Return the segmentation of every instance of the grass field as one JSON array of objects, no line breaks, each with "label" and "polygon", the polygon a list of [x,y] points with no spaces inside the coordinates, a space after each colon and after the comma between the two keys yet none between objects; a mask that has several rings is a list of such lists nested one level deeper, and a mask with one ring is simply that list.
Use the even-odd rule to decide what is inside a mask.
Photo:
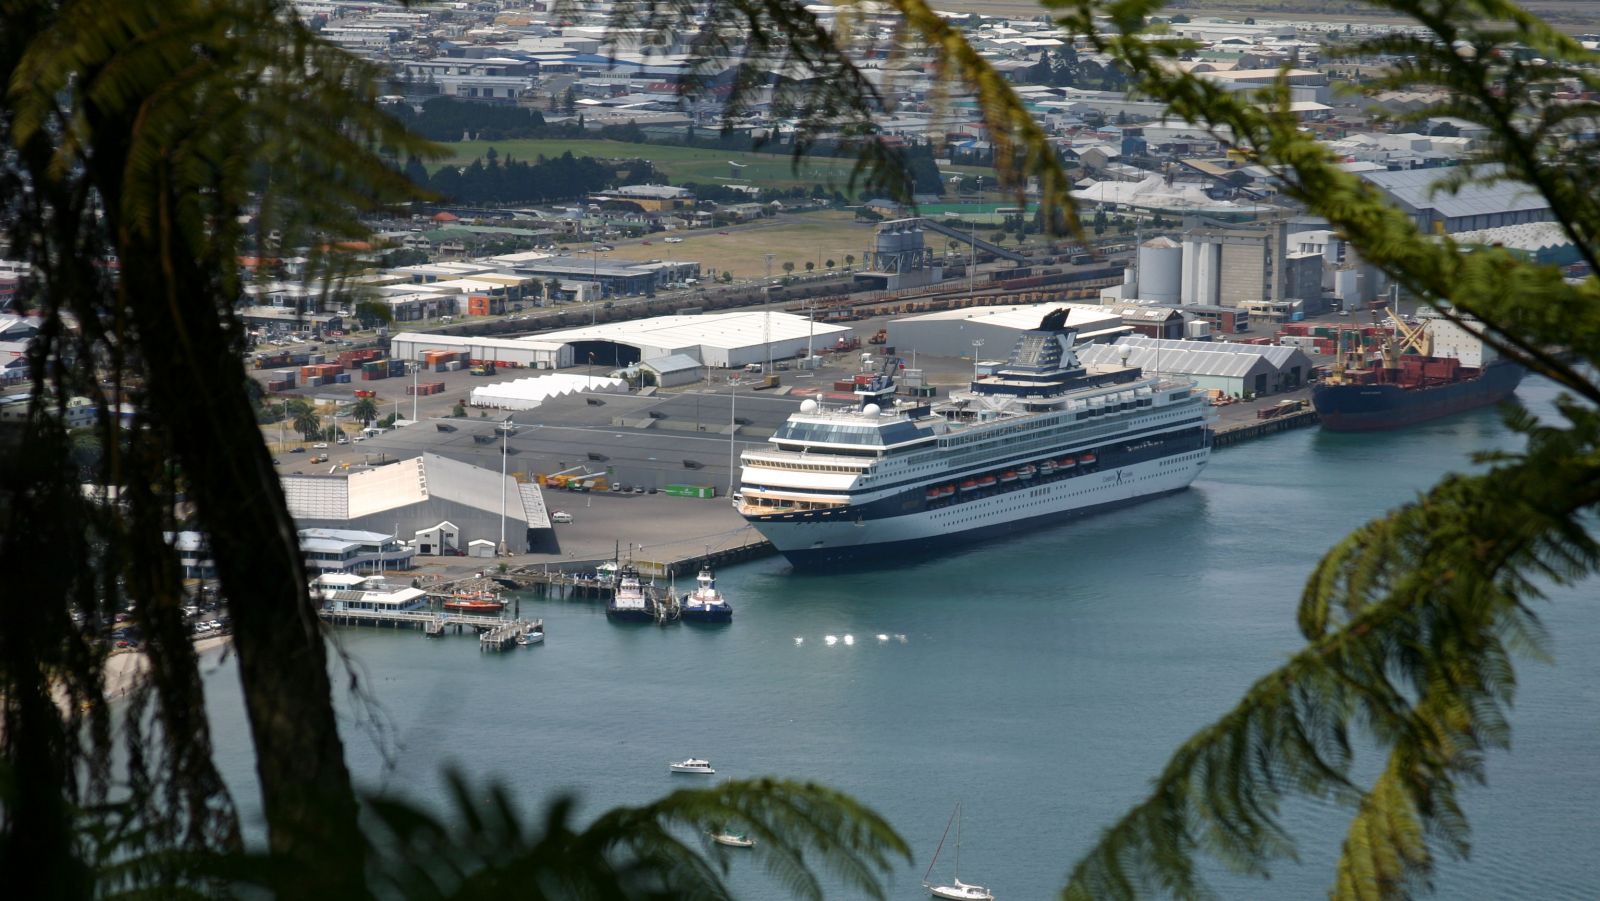
[{"label": "grass field", "polygon": [[787,217],[729,230],[726,235],[711,231],[686,232],[682,243],[666,244],[660,234],[651,235],[651,245],[621,244],[601,257],[632,260],[655,259],[699,260],[705,270],[730,271],[737,278],[760,278],[766,275],[766,253],[773,253],[772,275],[783,276],[782,264],[787,261],[795,263],[795,273],[804,274],[807,260],[822,270],[829,258],[842,268],[845,255],[854,255],[858,267],[873,237],[873,225],[855,222],[852,213],[828,211]]},{"label": "grass field", "polygon": [[[520,140],[457,142],[443,144],[453,155],[435,165],[435,169],[447,164],[464,165],[482,157],[492,145],[503,159],[508,155],[516,159],[531,161],[540,155],[555,157],[569,151],[575,155],[602,158],[641,158],[649,160],[673,182],[720,183],[739,181],[763,187],[786,188],[821,184],[830,189],[846,190],[855,161],[849,158],[809,157],[802,160],[797,169],[788,155],[759,153],[743,153],[668,145],[640,144],[603,140],[526,139]],[[967,174],[981,174],[990,170],[961,166],[948,170]],[[730,161],[743,164],[736,178]]]}]

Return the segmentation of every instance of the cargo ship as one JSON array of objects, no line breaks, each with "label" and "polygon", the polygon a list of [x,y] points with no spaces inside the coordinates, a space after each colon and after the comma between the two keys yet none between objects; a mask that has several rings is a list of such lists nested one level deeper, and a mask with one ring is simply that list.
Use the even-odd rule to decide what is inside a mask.
[{"label": "cargo ship", "polygon": [[1313,389],[1311,399],[1323,427],[1335,431],[1369,431],[1399,428],[1505,401],[1516,390],[1526,371],[1517,363],[1501,358],[1471,331],[1426,309],[1415,326],[1391,316],[1392,333],[1385,334],[1376,360],[1361,348],[1341,349],[1330,376]]},{"label": "cargo ship", "polygon": [[735,508],[796,567],[887,564],[922,556],[948,546],[1012,534],[1027,534],[1050,524],[1184,490],[1207,463],[1211,447],[1210,408],[1191,382],[1150,375],[1125,364],[1086,368],[1075,355],[1075,330],[1065,327],[1065,310],[1054,310],[1019,337],[1006,362],[976,373],[969,387],[940,402],[896,397],[897,358],[864,359],[849,400],[808,399],[772,436],[768,447],[744,451]]}]

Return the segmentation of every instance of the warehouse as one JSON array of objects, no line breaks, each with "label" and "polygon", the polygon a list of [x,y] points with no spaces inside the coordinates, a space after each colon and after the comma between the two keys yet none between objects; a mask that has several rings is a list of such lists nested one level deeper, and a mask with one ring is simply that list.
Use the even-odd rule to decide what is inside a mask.
[{"label": "warehouse", "polygon": [[977,355],[986,360],[1005,360],[1022,332],[1037,328],[1046,314],[1063,307],[1068,311],[1067,326],[1077,330],[1079,340],[1110,341],[1131,332],[1118,312],[1098,305],[1080,304],[1045,304],[964,308],[916,315],[895,320],[888,325],[888,343],[899,355],[908,357],[912,352],[947,357],[971,357],[975,351],[974,342],[983,342],[976,349]]},{"label": "warehouse", "polygon": [[597,365],[618,369],[646,360],[679,353],[694,357],[707,367],[741,368],[751,363],[802,356],[811,348],[832,346],[838,336],[850,333],[850,327],[811,322],[805,317],[777,311],[745,311],[698,315],[676,315],[596,325],[541,334],[538,340],[571,344],[574,364],[581,365],[591,360]]},{"label": "warehouse", "polygon": [[284,474],[282,483],[290,511],[300,528],[311,534],[314,529],[361,530],[401,537],[420,555],[464,555],[471,541],[490,540],[499,548],[503,530],[505,551],[516,554],[555,548],[554,536],[540,489],[533,483],[520,483],[496,472],[426,452],[420,456],[377,467],[353,469],[326,475]]},{"label": "warehouse", "polygon": [[626,393],[629,387],[626,381],[618,378],[600,377],[570,373],[554,373],[546,375],[501,382],[471,389],[470,400],[471,406],[513,410],[528,410],[538,408],[546,399],[572,394],[589,392],[608,393]]},{"label": "warehouse", "polygon": [[1293,390],[1302,386],[1312,373],[1314,363],[1303,351],[1295,347],[1252,345],[1214,341],[1157,340],[1138,336],[1127,336],[1110,345],[1097,345],[1079,350],[1079,358],[1085,365],[1118,365],[1124,363],[1152,372],[1193,378],[1201,390],[1219,390],[1228,396],[1239,397],[1259,396]]},{"label": "warehouse", "polygon": [[647,359],[640,363],[640,369],[647,383],[663,388],[678,387],[703,381],[705,374],[704,366],[695,358],[686,354],[673,354],[665,356]]},{"label": "warehouse", "polygon": [[554,369],[568,367],[576,362],[571,346],[563,343],[531,338],[515,339],[404,332],[391,338],[390,354],[395,359],[421,361],[429,350],[466,351],[472,360],[488,360],[511,367],[538,369]]}]

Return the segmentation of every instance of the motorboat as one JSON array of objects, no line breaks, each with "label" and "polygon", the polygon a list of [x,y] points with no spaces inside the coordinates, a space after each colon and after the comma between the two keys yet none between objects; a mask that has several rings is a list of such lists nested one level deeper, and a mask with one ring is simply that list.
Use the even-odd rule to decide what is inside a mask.
[{"label": "motorboat", "polygon": [[[933,897],[955,901],[993,901],[994,895],[984,886],[965,883],[959,879],[959,870],[961,839],[960,817],[961,813],[961,806],[958,802],[955,809],[924,876],[923,884]],[[947,884],[930,883],[929,879],[953,824],[957,834],[954,871],[952,882]]]},{"label": "motorboat", "polygon": [[545,635],[542,629],[535,629],[523,633],[517,637],[516,641],[519,646],[530,646],[543,643]]},{"label": "motorboat", "polygon": [[751,848],[756,844],[755,840],[742,833],[735,833],[723,831],[709,833],[711,839],[718,844],[739,848]]},{"label": "motorboat", "polygon": [[673,773],[710,775],[716,773],[707,759],[689,758],[682,761],[669,764],[669,771]]}]

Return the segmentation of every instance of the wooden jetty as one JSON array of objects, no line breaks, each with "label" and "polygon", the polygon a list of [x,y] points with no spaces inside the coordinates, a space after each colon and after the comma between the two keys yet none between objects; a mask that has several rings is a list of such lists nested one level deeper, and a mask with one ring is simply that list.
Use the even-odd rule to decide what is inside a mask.
[{"label": "wooden jetty", "polygon": [[427,637],[439,637],[454,631],[457,635],[473,629],[480,635],[480,648],[499,650],[508,642],[514,645],[517,638],[525,633],[544,630],[542,620],[505,619],[495,616],[435,612],[430,610],[383,611],[357,611],[322,609],[318,614],[321,619],[332,624],[397,628],[421,629]]},{"label": "wooden jetty", "polygon": [[532,632],[543,632],[542,620],[519,620],[502,621],[500,625],[479,634],[479,651],[501,651],[517,646],[522,636]]}]

